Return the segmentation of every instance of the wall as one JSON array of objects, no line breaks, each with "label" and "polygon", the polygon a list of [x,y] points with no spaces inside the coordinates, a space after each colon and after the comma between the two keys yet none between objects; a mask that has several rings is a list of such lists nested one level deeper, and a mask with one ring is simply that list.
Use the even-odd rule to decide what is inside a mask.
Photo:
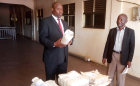
[{"label": "wall", "polygon": [[0,26],[10,26],[10,13],[9,6],[4,4],[0,4]]},{"label": "wall", "polygon": [[[117,2],[116,0],[112,0],[112,5],[111,20],[111,28],[115,26],[116,24],[116,20],[117,16],[121,13],[123,13],[127,14],[128,18],[128,22],[127,22],[126,26],[131,28],[135,30],[135,50],[133,58],[132,65],[128,72],[129,74],[140,78],[140,70],[138,70],[138,67],[140,66],[139,62],[140,64],[140,58],[139,58],[140,56],[138,48],[139,50],[140,48],[140,41],[139,36],[140,38],[140,32],[139,28],[140,26],[140,22],[138,21],[132,21],[132,9],[133,7],[137,7],[137,5],[129,3],[123,2]],[[135,3],[140,4],[140,1],[138,0],[122,0],[125,1]]]},{"label": "wall", "polygon": [[[52,3],[55,1],[53,0],[35,0],[35,11],[36,11],[39,9],[43,9],[43,16],[44,18],[50,16],[51,14],[51,9]],[[35,19],[36,23],[35,21],[35,30],[36,36],[36,40],[39,41],[39,35],[38,28],[39,30],[38,26],[39,28],[38,21],[37,12],[36,12]]]},{"label": "wall", "polygon": [[[123,8],[122,12],[127,14],[129,19],[128,23],[125,25],[127,26],[134,29],[135,31],[135,47],[134,58],[132,62],[132,66],[129,70],[129,73],[132,75],[136,76],[140,78],[140,70],[138,69],[140,66],[139,62],[140,64],[140,57],[139,59],[140,55],[139,53],[140,45],[140,37],[139,39],[140,35],[140,21],[132,21],[132,8],[134,7],[138,7],[138,6],[133,4],[127,3],[123,3],[123,5],[122,10]],[[134,3],[136,3],[140,5],[140,0],[134,0]],[[124,0],[126,1],[133,2],[133,0]]]},{"label": "wall", "polygon": [[107,4],[106,17],[105,29],[99,29],[95,28],[93,29],[87,28],[83,28],[82,22],[83,18],[83,0],[56,0],[59,2],[63,4],[75,3],[75,36],[73,45],[69,47],[69,51],[70,53],[85,57],[87,57],[91,58],[92,61],[102,64],[101,62],[102,60],[102,56],[106,40],[110,27],[110,24],[111,20],[110,22],[111,12],[111,0],[107,0]]},{"label": "wall", "polygon": [[[70,53],[84,57],[88,57],[92,59],[90,60],[98,63],[101,64],[102,64],[102,57],[106,41],[109,30],[109,29],[117,26],[116,23],[117,18],[120,13],[124,13],[128,15],[129,20],[127,24],[127,26],[132,28],[135,30],[136,42],[136,46],[135,50],[134,57],[131,68],[130,68],[128,73],[131,75],[135,76],[140,78],[140,70],[137,70],[138,66],[140,66],[138,63],[140,63],[140,56],[138,52],[138,50],[140,47],[139,42],[140,44],[140,39],[138,39],[139,35],[140,35],[139,32],[140,32],[138,28],[140,27],[140,23],[137,21],[131,21],[132,11],[132,7],[133,7],[137,6],[132,4],[127,3],[123,3],[119,2],[116,0],[107,0],[106,15],[105,29],[99,29],[95,28],[93,29],[87,28],[83,28],[82,22],[83,18],[83,0],[46,0],[48,1],[42,0],[36,0],[36,9],[40,9],[43,8],[44,12],[43,16],[45,17],[50,15],[51,13],[51,4],[53,1],[57,1],[63,4],[66,4],[75,3],[75,36],[73,45],[69,46],[69,51]],[[128,1],[140,4],[140,1],[136,0],[125,0],[123,1]],[[38,33],[37,36],[36,34],[37,38],[38,38]]]},{"label": "wall", "polygon": [[[132,61],[132,65],[128,72],[129,74],[140,78],[140,70],[137,70],[137,69],[140,65],[140,55],[138,49],[140,49],[140,39],[137,38],[140,37],[140,31],[139,26],[140,28],[140,22],[136,21],[131,21],[132,13],[132,7],[133,7],[137,6],[132,4],[122,2],[124,3],[119,2],[116,0],[107,0],[106,14],[106,18],[105,29],[96,29],[83,28],[82,22],[83,18],[83,0],[55,0],[63,4],[75,3],[76,7],[75,5],[75,34],[76,32],[74,42],[72,46],[69,46],[69,51],[70,53],[84,57],[88,57],[92,59],[91,60],[100,64],[102,64],[102,57],[106,41],[108,33],[110,28],[116,27],[116,22],[117,18],[120,13],[124,13],[128,15],[129,20],[127,24],[125,24],[129,27],[134,29],[135,31],[136,41],[136,45],[133,62]],[[140,1],[136,0],[134,0],[134,3],[140,4]],[[126,1],[133,2],[133,0],[123,0]]]}]

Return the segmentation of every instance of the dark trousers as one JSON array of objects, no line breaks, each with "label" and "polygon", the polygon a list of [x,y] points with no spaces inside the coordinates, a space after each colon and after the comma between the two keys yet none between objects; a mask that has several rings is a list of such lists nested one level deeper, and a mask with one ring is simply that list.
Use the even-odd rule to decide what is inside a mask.
[{"label": "dark trousers", "polygon": [[51,64],[45,63],[45,68],[46,76],[46,80],[55,80],[55,74],[58,81],[58,75],[63,73],[67,73],[67,63],[69,62],[63,62],[65,63],[57,64]]}]

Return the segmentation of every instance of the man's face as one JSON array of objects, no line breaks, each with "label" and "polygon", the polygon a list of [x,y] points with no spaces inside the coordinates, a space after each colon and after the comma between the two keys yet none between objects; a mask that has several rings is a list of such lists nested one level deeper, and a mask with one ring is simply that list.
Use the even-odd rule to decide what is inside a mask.
[{"label": "man's face", "polygon": [[61,4],[57,3],[53,6],[52,10],[52,14],[58,18],[60,18],[62,16],[63,12],[63,8]]},{"label": "man's face", "polygon": [[124,27],[127,21],[127,18],[123,15],[119,15],[117,19],[117,25],[119,28]]}]

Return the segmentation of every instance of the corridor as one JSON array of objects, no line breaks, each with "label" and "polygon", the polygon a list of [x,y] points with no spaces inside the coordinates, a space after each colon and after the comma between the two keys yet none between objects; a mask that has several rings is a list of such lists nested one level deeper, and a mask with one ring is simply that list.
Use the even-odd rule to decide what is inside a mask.
[{"label": "corridor", "polygon": [[[0,86],[30,86],[32,82],[31,83],[31,79],[37,76],[38,77],[44,80],[45,80],[45,71],[44,64],[42,61],[43,46],[39,43],[28,38],[21,36],[17,36],[17,40],[11,40],[13,39],[5,40],[0,40]],[[82,71],[84,72],[93,70],[98,69],[100,73],[105,74],[106,72],[106,67],[100,65],[92,62],[87,62],[82,59],[77,58],[73,56],[69,55],[68,70],[69,71],[75,70],[79,72]],[[127,76],[125,86],[140,86],[140,82],[128,77]]]}]

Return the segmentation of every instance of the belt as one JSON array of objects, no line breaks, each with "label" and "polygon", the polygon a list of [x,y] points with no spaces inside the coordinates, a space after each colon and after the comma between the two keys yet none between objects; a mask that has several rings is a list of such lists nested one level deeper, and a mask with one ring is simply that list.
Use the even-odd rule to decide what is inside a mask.
[{"label": "belt", "polygon": [[120,52],[113,50],[113,52],[120,54],[122,53],[120,50]]}]

